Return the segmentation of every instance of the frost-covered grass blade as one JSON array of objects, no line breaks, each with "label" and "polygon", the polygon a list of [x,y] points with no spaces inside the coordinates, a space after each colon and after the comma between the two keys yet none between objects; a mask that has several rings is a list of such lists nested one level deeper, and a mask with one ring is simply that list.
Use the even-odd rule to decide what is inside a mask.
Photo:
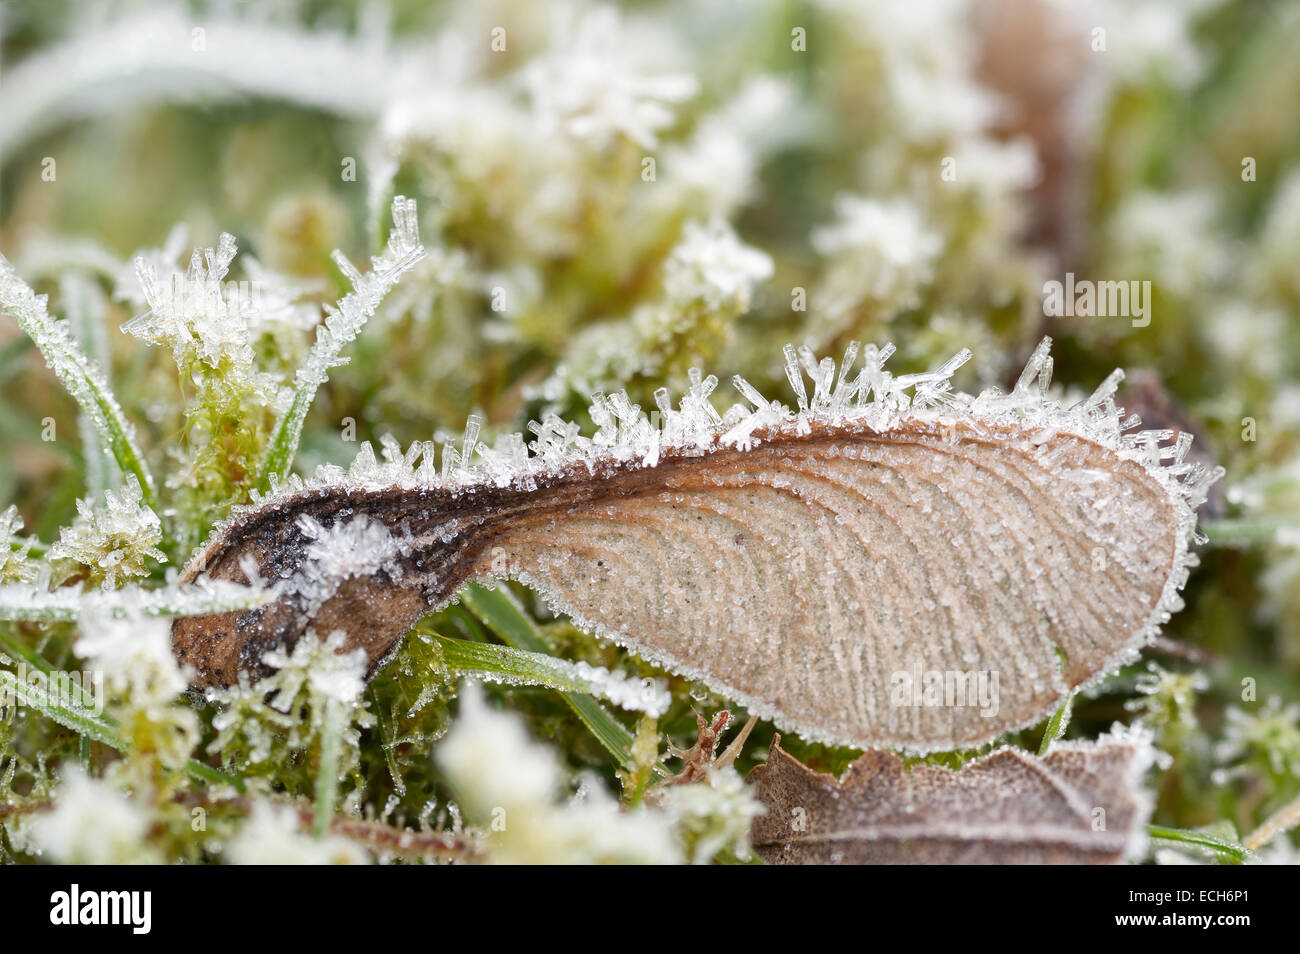
[{"label": "frost-covered grass blade", "polygon": [[47,364],[56,374],[78,404],[122,472],[133,474],[139,481],[147,506],[159,511],[157,492],[153,476],[136,442],[134,429],[123,413],[100,369],[87,358],[65,325],[48,314],[46,296],[36,294],[17,274],[8,260],[0,254],[0,309],[14,317],[22,329],[36,344]]},{"label": "frost-covered grass blade", "polygon": [[622,708],[655,716],[661,716],[669,703],[669,694],[660,687],[642,685],[623,674],[581,663],[574,663],[541,653],[535,653],[504,646],[477,643],[440,636],[440,643],[447,665],[453,670],[508,684],[540,686],[570,693],[586,693],[603,699]]},{"label": "frost-covered grass blade", "polygon": [[290,406],[277,424],[259,472],[257,488],[265,493],[286,476],[296,454],[306,416],[318,389],[328,378],[329,370],[347,362],[340,352],[354,339],[399,278],[424,256],[425,251],[420,242],[415,201],[398,195],[392,202],[392,229],[385,252],[373,259],[371,272],[363,275],[339,252],[334,253],[335,263],[354,288],[328,312],[325,321],[318,329],[315,343],[306,361],[296,374]]}]

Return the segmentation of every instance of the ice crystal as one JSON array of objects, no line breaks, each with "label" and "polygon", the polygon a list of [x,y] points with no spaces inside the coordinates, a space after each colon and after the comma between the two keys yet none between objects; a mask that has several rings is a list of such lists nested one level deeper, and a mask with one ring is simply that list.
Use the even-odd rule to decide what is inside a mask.
[{"label": "ice crystal", "polygon": [[73,764],[67,768],[50,810],[36,816],[28,825],[28,835],[36,852],[60,863],[101,865],[106,864],[159,863],[163,860],[147,838],[152,819],[134,800],[112,783],[91,778]]},{"label": "ice crystal", "polygon": [[479,689],[471,683],[460,693],[460,713],[451,730],[434,752],[470,817],[492,829],[485,842],[489,860],[498,863],[589,863],[606,862],[671,863],[681,860],[669,816],[640,809],[623,811],[604,789],[593,783],[583,784],[574,799],[562,801],[562,774],[554,753],[530,741],[521,721],[516,717],[491,710]]},{"label": "ice crystal", "polygon": [[241,371],[252,365],[253,358],[248,331],[248,315],[252,310],[253,300],[226,285],[224,280],[237,252],[234,235],[222,232],[216,248],[195,249],[187,272],[173,274],[169,281],[161,282],[153,266],[140,257],[135,263],[142,293],[150,310],[124,323],[122,330],[152,344],[171,346],[178,368],[188,368],[196,357],[214,370],[230,362]]},{"label": "ice crystal", "polygon": [[170,630],[166,622],[157,618],[117,617],[109,613],[88,614],[80,622],[80,635],[74,647],[79,656],[95,665],[106,677],[111,687],[138,700],[145,692],[162,701],[169,701],[185,690],[187,682],[171,650]]},{"label": "ice crystal", "polygon": [[634,679],[624,672],[611,670],[579,661],[573,665],[574,676],[581,682],[589,686],[592,693],[622,708],[640,712],[656,718],[664,714],[671,702],[671,696],[662,685],[653,680]]},{"label": "ice crystal", "polygon": [[[260,507],[309,489],[455,487],[525,483],[577,463],[592,467],[603,458],[655,467],[665,450],[680,450],[697,455],[719,447],[750,447],[767,435],[804,432],[813,422],[832,426],[861,423],[883,433],[912,421],[968,420],[986,429],[1004,423],[1038,434],[1040,441],[1057,431],[1082,436],[1141,464],[1186,506],[1197,503],[1222,471],[1184,460],[1191,441],[1187,433],[1174,442],[1170,431],[1138,431],[1139,419],[1123,416],[1113,397],[1124,375],[1117,370],[1085,398],[1063,403],[1051,393],[1050,339],[1042,339],[1010,393],[994,387],[975,395],[952,391],[950,377],[972,354],[965,349],[931,371],[895,375],[884,367],[896,350],[892,342],[881,347],[850,342],[840,363],[787,345],[785,364],[796,408],[766,397],[739,375],[732,382],[742,401],[719,413],[713,401],[718,378],[694,372],[691,385],[674,408],[667,393],[657,396],[657,423],[620,391],[594,394],[588,413],[596,432],[584,436],[581,425],[553,415],[528,424],[532,439],[512,434],[491,447],[478,439],[479,427],[472,419],[460,447],[449,446],[451,464],[436,468],[434,444],[417,440],[405,452],[392,439],[384,441],[382,461],[364,441],[348,469],[326,464],[306,479],[291,477],[275,495],[262,499]],[[1189,536],[1194,527],[1194,516],[1184,512],[1184,529]]]},{"label": "ice crystal", "polygon": [[826,307],[832,314],[850,309],[866,298],[893,308],[909,307],[917,302],[919,291],[932,277],[935,260],[943,249],[944,239],[925,223],[918,207],[903,199],[885,201],[849,195],[836,199],[836,222],[814,229],[811,242],[818,252],[835,260],[826,282],[833,299]]},{"label": "ice crystal", "polygon": [[260,800],[253,807],[247,819],[231,839],[225,851],[227,861],[239,865],[296,865],[369,864],[371,859],[363,849],[347,839],[334,835],[318,838],[305,828],[298,811],[291,806]]},{"label": "ice crystal", "polygon": [[0,585],[11,583],[34,583],[38,577],[39,571],[37,562],[27,559],[34,542],[21,538],[19,534],[23,527],[23,522],[16,506],[12,505],[0,512]]},{"label": "ice crystal", "polygon": [[305,514],[299,521],[299,527],[309,542],[304,551],[305,560],[301,569],[288,583],[288,587],[303,597],[304,612],[313,617],[322,604],[336,592],[341,584],[350,579],[369,576],[386,567],[403,551],[403,544],[394,538],[384,525],[363,515],[333,525],[327,529]]},{"label": "ice crystal", "polygon": [[680,305],[688,305],[698,300],[715,310],[727,309],[742,312],[748,310],[753,287],[773,275],[772,259],[764,253],[741,243],[732,229],[725,221],[718,219],[706,224],[695,222],[687,223],[682,239],[672,252],[665,267],[665,287],[670,299]]},{"label": "ice crystal", "polygon": [[284,476],[296,451],[306,415],[319,387],[327,381],[329,371],[349,362],[340,352],[354,339],[400,277],[423,258],[425,250],[420,241],[416,202],[399,195],[392,202],[392,229],[383,254],[372,258],[372,269],[364,275],[338,250],[331,258],[353,287],[334,307],[327,306],[325,320],[317,329],[315,342],[308,356],[295,373],[293,400],[277,425],[263,469],[263,489]]},{"label": "ice crystal", "polygon": [[603,6],[584,14],[575,24],[557,23],[557,34],[568,41],[528,68],[525,81],[540,113],[549,119],[550,125],[604,148],[622,135],[646,150],[657,145],[657,133],[674,121],[672,106],[695,95],[697,84],[693,77],[682,74],[646,75],[635,68],[636,48],[624,36],[617,11]]},{"label": "ice crystal", "polygon": [[672,377],[677,368],[670,364],[683,338],[691,339],[695,354],[726,341],[726,329],[730,320],[748,309],[756,286],[770,277],[774,267],[769,255],[743,244],[725,221],[715,220],[709,223],[687,222],[681,241],[674,247],[663,267],[664,299],[638,308],[627,320],[597,324],[586,329],[571,345],[566,358],[534,392],[561,407],[568,392],[586,394],[640,378]]},{"label": "ice crystal", "polygon": [[307,638],[299,641],[291,652],[276,650],[267,653],[263,661],[278,672],[273,687],[278,691],[271,704],[282,712],[288,712],[294,699],[305,691],[310,698],[330,700],[356,706],[364,689],[365,662],[364,653],[341,653],[342,635],[335,633],[323,640]]},{"label": "ice crystal", "polygon": [[151,344],[169,347],[179,371],[198,385],[225,393],[230,401],[238,401],[246,391],[260,404],[282,412],[287,409],[287,397],[278,368],[264,369],[258,363],[259,336],[268,335],[290,355],[295,349],[289,338],[313,327],[319,317],[316,307],[300,300],[306,289],[266,268],[249,256],[242,261],[247,278],[238,282],[227,278],[238,248],[233,235],[222,233],[215,248],[194,249],[186,271],[175,271],[176,243],[184,240],[184,229],[176,227],[162,249],[138,253],[134,260],[136,287],[119,286],[118,297],[146,309],[122,325],[122,330]]},{"label": "ice crystal", "polygon": [[171,617],[207,614],[254,608],[275,598],[279,590],[258,583],[248,586],[204,578],[182,586],[147,588],[132,585],[116,590],[86,589],[76,586],[63,586],[53,590],[48,588],[48,578],[34,582],[0,585],[0,619],[23,621],[72,622],[93,614],[106,613],[119,617],[133,615]]},{"label": "ice crystal", "polygon": [[80,617],[74,651],[96,672],[102,674],[113,710],[121,717],[123,735],[145,755],[132,757],[154,759],[175,770],[183,766],[199,742],[201,732],[198,714],[189,706],[177,703],[188,684],[188,678],[172,651],[169,625],[163,619],[137,616],[117,616],[109,612],[88,612]]},{"label": "ice crystal", "polygon": [[77,501],[78,514],[71,526],[60,529],[60,540],[50,546],[49,557],[54,563],[64,561],[84,567],[90,583],[102,583],[105,589],[114,589],[131,579],[148,576],[147,561],[166,562],[166,555],[157,547],[162,540],[161,521],[151,508],[143,503],[142,490],[134,475],[128,475],[121,491],[106,491],[104,506],[97,506],[87,500]]},{"label": "ice crystal", "polygon": [[673,818],[680,835],[688,845],[688,860],[694,864],[707,864],[724,852],[729,852],[741,861],[749,860],[751,852],[749,839],[752,821],[765,812],[765,808],[737,772],[729,768],[709,768],[701,780],[688,784],[669,786],[657,791],[654,802]]},{"label": "ice crystal", "polygon": [[253,683],[245,672],[235,686],[207,692],[207,700],[219,708],[211,721],[216,734],[207,749],[249,770],[274,770],[277,763],[317,745],[328,720],[342,713],[340,773],[346,775],[356,766],[361,730],[374,725],[374,718],[362,700],[366,667],[364,654],[343,652],[343,635],[337,632],[322,640],[310,629],[291,650],[275,649],[265,654],[261,661],[271,674]]},{"label": "ice crystal", "polygon": [[37,295],[17,274],[7,259],[0,255],[0,310],[13,316],[21,328],[35,343],[46,363],[56,374],[99,435],[103,445],[139,482],[145,498],[152,501],[155,494],[153,479],[136,444],[134,429],[113,396],[101,369],[87,357],[72,335],[68,323],[54,318],[47,312],[48,298],[44,295]]}]

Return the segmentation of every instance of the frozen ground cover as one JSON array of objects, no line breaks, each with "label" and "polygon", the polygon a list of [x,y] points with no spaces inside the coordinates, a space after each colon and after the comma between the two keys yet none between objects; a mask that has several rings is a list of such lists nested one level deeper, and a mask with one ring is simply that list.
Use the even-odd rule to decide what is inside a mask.
[{"label": "frozen ground cover", "polygon": [[[5,861],[402,862],[476,861],[683,862],[946,860],[1157,862],[1293,861],[1300,813],[1300,320],[1300,155],[1295,11],[1242,2],[1064,4],[1046,0],[882,4],[716,4],[340,3],[260,12],[196,3],[105,4],[90,18],[48,3],[8,3],[0,27],[0,852]],[[1051,285],[1133,291],[1131,314],[1046,306]],[[1015,796],[1005,818],[980,814],[988,789]],[[1118,822],[1104,837],[1092,834],[1092,801]],[[807,827],[789,807],[834,804]],[[920,825],[936,854],[911,851]]]}]

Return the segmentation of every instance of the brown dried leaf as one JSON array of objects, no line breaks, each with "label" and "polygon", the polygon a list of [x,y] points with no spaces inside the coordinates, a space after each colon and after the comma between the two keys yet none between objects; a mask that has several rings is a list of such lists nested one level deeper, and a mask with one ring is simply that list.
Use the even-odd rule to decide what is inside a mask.
[{"label": "brown dried leaf", "polygon": [[1059,743],[1042,759],[1013,748],[1002,748],[957,770],[921,763],[908,770],[898,755],[870,750],[850,765],[842,780],[809,769],[781,749],[778,736],[773,740],[767,764],[755,768],[747,779],[768,811],[754,821],[750,838],[756,850],[770,864],[1117,864],[1140,853],[1148,804],[1139,782],[1153,755],[1149,739],[1143,734],[1121,732],[1090,742]]},{"label": "brown dried leaf", "polygon": [[[522,580],[575,620],[811,739],[930,752],[972,746],[1045,717],[1073,690],[1133,657],[1178,604],[1198,476],[1177,468],[1183,451],[1122,439],[1108,385],[1066,413],[1024,382],[1045,386],[1050,360],[1043,345],[1013,395],[951,396],[929,375],[927,407],[911,406],[871,348],[873,404],[831,392],[833,362],[804,362],[819,375],[811,402],[799,381],[800,414],[765,402],[747,423],[736,415],[674,441],[641,431],[642,444],[625,445],[450,479],[415,472],[399,452],[355,478],[334,473],[305,488],[282,493],[233,521],[194,559],[185,575],[242,581],[250,568],[289,587],[279,601],[254,611],[175,621],[174,644],[180,659],[197,667],[197,685],[225,684],[259,665],[265,651],[313,627],[323,635],[340,629],[378,665],[421,614],[448,601],[463,581],[490,577]],[[910,673],[974,674],[993,697],[898,700],[898,679]]]}]

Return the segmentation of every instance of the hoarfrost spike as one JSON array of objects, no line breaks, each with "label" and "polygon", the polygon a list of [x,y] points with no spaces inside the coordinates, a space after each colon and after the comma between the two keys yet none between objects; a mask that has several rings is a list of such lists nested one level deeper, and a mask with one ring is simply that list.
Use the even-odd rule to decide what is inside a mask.
[{"label": "hoarfrost spike", "polygon": [[[1124,434],[1110,379],[1086,401],[1065,407],[1047,394],[1051,359],[1044,341],[1012,392],[954,393],[949,378],[965,351],[931,372],[894,377],[881,368],[894,347],[862,349],[865,366],[852,386],[844,386],[859,349],[850,346],[841,369],[787,347],[785,355],[798,412],[767,399],[740,377],[733,381],[746,402],[719,414],[709,398],[717,379],[696,374],[677,411],[660,396],[657,428],[623,393],[593,395],[594,436],[554,416],[531,425],[530,457],[519,434],[488,447],[471,419],[460,451],[446,447],[441,472],[434,470],[428,441],[406,451],[386,441],[381,461],[366,443],[349,469],[327,466],[305,481],[297,478],[231,518],[193,560],[184,577],[244,581],[250,555],[263,578],[284,586],[276,603],[250,611],[175,621],[176,654],[196,667],[198,685],[230,684],[241,670],[258,670],[265,653],[314,627],[320,634],[340,630],[378,666],[420,615],[451,600],[460,584],[474,578],[520,579],[578,622],[675,672],[696,678],[781,726],[815,740],[924,752],[973,746],[1043,719],[1071,693],[1130,661],[1179,605],[1178,592],[1188,575],[1195,508],[1219,473],[1180,464],[1185,445],[1165,446],[1165,433]],[[995,675],[996,699],[929,702],[925,691],[900,697],[899,682]]]}]

